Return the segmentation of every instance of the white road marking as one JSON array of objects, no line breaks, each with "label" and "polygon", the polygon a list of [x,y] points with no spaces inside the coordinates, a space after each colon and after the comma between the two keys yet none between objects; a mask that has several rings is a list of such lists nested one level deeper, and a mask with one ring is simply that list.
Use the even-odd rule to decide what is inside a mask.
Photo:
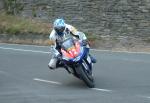
[{"label": "white road marking", "polygon": [[[41,82],[49,83],[53,84],[62,85],[62,83],[54,81],[47,80],[36,78],[33,79],[33,80]],[[95,90],[105,92],[112,92],[112,90],[104,89],[96,88],[92,88],[92,90]]]},{"label": "white road marking", "polygon": [[[54,81],[47,80],[36,78],[33,79],[33,80],[41,82],[49,83],[58,85],[62,85],[62,83]],[[112,92],[112,90],[104,89],[96,88],[92,88],[92,90],[95,90],[105,92]]]},{"label": "white road marking", "polygon": [[11,75],[9,73],[4,71],[0,71],[0,75],[1,74],[8,76]]},{"label": "white road marking", "polygon": [[[106,50],[94,49],[90,49],[94,51],[104,52],[108,52],[121,53],[125,53],[138,54],[150,54],[150,52],[136,52],[124,51],[120,51]],[[14,45],[27,46],[40,47],[49,47],[47,46],[42,46],[34,45],[30,45],[18,44],[14,44],[4,43],[0,43],[1,44],[12,45],[13,46]],[[3,46],[3,48],[4,48],[4,47]],[[47,53],[47,52],[46,51],[46,53]]]},{"label": "white road marking", "polygon": [[43,82],[49,83],[53,84],[62,85],[62,83],[54,81],[45,80],[43,79],[35,78],[32,80]]},{"label": "white road marking", "polygon": [[0,71],[0,73],[5,74],[7,73],[3,71]]},{"label": "white road marking", "polygon": [[107,50],[102,50],[96,49],[92,49],[90,50],[101,52],[107,52],[118,53],[122,53],[135,54],[150,54],[150,52],[139,52],[127,51],[119,51]]},{"label": "white road marking", "polygon": [[92,90],[95,90],[105,92],[112,92],[112,90],[104,89],[96,88],[92,88]]},{"label": "white road marking", "polygon": [[150,97],[145,97],[149,99],[150,99]]},{"label": "white road marking", "polygon": [[145,99],[150,99],[150,96],[146,96],[138,95],[138,97],[147,98]]},{"label": "white road marking", "polygon": [[8,45],[12,46],[10,45],[15,46],[28,46],[41,47],[47,47],[49,46],[44,46],[40,45],[42,46],[38,45],[34,45],[30,44],[32,45],[22,44],[14,44],[4,43],[0,43],[0,44],[4,45]]},{"label": "white road marking", "polygon": [[29,52],[40,53],[46,53],[47,54],[51,52],[48,52],[40,51],[30,50],[20,49],[10,48],[0,47],[0,49],[8,50],[21,51]]}]

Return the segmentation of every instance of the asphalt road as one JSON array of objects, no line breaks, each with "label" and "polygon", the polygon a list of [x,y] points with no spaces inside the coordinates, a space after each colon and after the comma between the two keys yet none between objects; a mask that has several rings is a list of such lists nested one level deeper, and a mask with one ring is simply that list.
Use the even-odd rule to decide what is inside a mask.
[{"label": "asphalt road", "polygon": [[93,70],[95,79],[96,87],[92,89],[86,87],[84,83],[66,72],[64,69],[60,68],[56,70],[52,71],[48,69],[47,65],[49,61],[51,55],[49,52],[49,47],[29,46],[22,45],[18,45],[0,44],[0,103],[150,103],[150,54],[140,53],[125,53],[121,52],[99,51],[94,51],[96,50],[91,51],[93,55],[95,55],[98,61],[94,66]]}]

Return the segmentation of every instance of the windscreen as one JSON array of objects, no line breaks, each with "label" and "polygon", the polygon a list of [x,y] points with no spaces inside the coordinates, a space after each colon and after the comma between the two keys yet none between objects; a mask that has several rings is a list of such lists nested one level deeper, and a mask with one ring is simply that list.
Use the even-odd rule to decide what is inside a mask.
[{"label": "windscreen", "polygon": [[74,42],[72,38],[71,40],[70,38],[66,40],[62,43],[62,48],[67,51],[68,50],[72,47],[74,46]]}]

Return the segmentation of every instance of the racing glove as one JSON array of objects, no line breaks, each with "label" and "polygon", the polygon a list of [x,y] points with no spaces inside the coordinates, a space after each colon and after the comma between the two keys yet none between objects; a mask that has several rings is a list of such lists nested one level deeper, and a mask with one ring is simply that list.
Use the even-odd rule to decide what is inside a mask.
[{"label": "racing glove", "polygon": [[62,60],[62,56],[63,55],[59,54],[58,53],[57,58],[60,62]]},{"label": "racing glove", "polygon": [[88,44],[87,40],[82,40],[82,42],[81,42],[83,46],[86,46]]}]

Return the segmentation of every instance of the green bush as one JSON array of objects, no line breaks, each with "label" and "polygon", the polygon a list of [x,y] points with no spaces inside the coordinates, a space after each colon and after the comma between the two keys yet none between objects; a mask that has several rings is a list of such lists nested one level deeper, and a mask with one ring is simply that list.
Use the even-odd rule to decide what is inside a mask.
[{"label": "green bush", "polygon": [[7,28],[5,31],[5,32],[11,34],[9,33],[13,34],[16,34],[20,32],[19,29],[19,27],[15,26],[12,27],[14,28],[10,27],[12,28]]},{"label": "green bush", "polygon": [[21,34],[28,33],[43,34],[49,34],[50,28],[49,23],[43,23],[42,21],[38,21],[33,19],[29,19],[21,18],[16,16],[10,15],[4,13],[0,13],[0,33],[5,33],[12,34],[23,33]]},{"label": "green bush", "polygon": [[21,11],[21,9],[22,11],[24,7],[23,4],[20,3],[20,0],[4,0],[4,7],[7,14],[10,14],[15,15]]}]

